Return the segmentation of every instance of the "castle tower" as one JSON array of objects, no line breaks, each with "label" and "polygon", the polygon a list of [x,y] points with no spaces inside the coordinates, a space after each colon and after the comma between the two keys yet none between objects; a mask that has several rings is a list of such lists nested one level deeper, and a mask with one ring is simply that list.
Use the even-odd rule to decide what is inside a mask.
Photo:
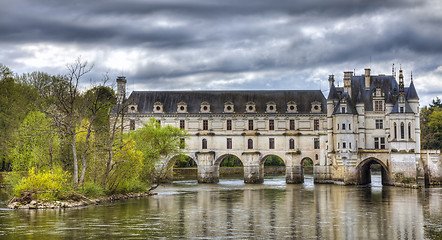
[{"label": "castle tower", "polygon": [[125,77],[124,76],[120,76],[119,78],[118,76],[116,80],[117,84],[117,104],[122,104],[126,96],[126,85],[127,81]]}]

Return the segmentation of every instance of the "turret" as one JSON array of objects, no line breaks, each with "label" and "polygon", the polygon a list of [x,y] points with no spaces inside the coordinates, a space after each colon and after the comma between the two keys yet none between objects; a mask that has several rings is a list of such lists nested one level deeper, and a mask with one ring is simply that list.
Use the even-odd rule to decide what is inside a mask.
[{"label": "turret", "polygon": [[329,75],[329,80],[328,78],[329,84],[329,88],[330,90],[333,84],[334,86],[334,80],[335,82],[334,78],[334,75]]},{"label": "turret", "polygon": [[120,104],[122,103],[126,96],[126,85],[127,81],[125,77],[124,76],[120,76],[119,78],[118,76],[116,80],[117,84],[117,103]]}]

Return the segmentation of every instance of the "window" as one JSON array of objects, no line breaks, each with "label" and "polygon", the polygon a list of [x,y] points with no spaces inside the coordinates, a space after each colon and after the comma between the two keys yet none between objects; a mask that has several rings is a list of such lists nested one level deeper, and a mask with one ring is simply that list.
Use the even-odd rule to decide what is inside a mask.
[{"label": "window", "polygon": [[180,140],[180,146],[179,144],[180,149],[184,149],[185,147],[185,140],[186,139],[182,138]]},{"label": "window", "polygon": [[232,130],[232,120],[227,120],[227,125],[226,123],[227,130]]},{"label": "window", "polygon": [[339,130],[339,124],[337,124],[337,130]]},{"label": "window", "polygon": [[289,149],[293,150],[294,148],[295,150],[295,144],[294,139],[290,139],[289,142]]},{"label": "window", "polygon": [[269,120],[269,130],[274,130],[274,120]]},{"label": "window", "polygon": [[319,158],[318,154],[315,154],[315,160],[317,161]]},{"label": "window", "polygon": [[314,138],[314,149],[319,149],[320,147],[319,142],[319,138]]},{"label": "window", "polygon": [[400,107],[400,113],[404,113],[404,107]]},{"label": "window", "polygon": [[405,131],[404,124],[402,121],[401,126],[401,139],[404,139],[405,137]]},{"label": "window", "polygon": [[132,119],[130,121],[130,130],[135,130],[135,121],[136,120]]},{"label": "window", "polygon": [[376,122],[376,129],[383,129],[383,120],[379,119],[377,119]]},{"label": "window", "polygon": [[345,107],[342,107],[342,111],[340,112],[345,113],[346,112],[345,109]]},{"label": "window", "polygon": [[252,139],[248,139],[248,149],[253,149],[253,140]]},{"label": "window", "polygon": [[253,121],[254,120],[248,120],[248,130],[254,130]]},{"label": "window", "polygon": [[343,142],[342,144],[342,148],[345,149],[346,147],[346,142]]},{"label": "window", "polygon": [[275,149],[275,139],[273,138],[269,138],[269,149]]},{"label": "window", "polygon": [[383,101],[381,100],[377,100],[373,101],[375,102],[375,111],[383,111]]},{"label": "window", "polygon": [[319,130],[319,120],[314,120],[314,130]]},{"label": "window", "polygon": [[338,141],[337,145],[337,149],[341,148],[340,147],[340,143]]},{"label": "window", "polygon": [[232,138],[227,138],[227,149],[232,149]]},{"label": "window", "polygon": [[411,139],[411,125],[409,122],[408,127],[408,138]]},{"label": "window", "polygon": [[349,124],[349,130],[351,130],[351,124]]},{"label": "window", "polygon": [[381,149],[385,149],[385,138],[381,137],[380,140],[380,147]]},{"label": "window", "polygon": [[397,125],[398,124],[394,123],[394,139],[397,139]]},{"label": "window", "polygon": [[203,120],[203,130],[208,130],[208,120]]},{"label": "window", "polygon": [[374,145],[375,149],[385,149],[385,138],[383,137],[375,137],[374,140]]},{"label": "window", "polygon": [[180,120],[180,129],[185,129],[185,120]]},{"label": "window", "polygon": [[351,142],[349,142],[349,149],[351,149]]},{"label": "window", "polygon": [[202,141],[202,149],[207,149],[207,141],[208,140],[204,139]]},{"label": "window", "polygon": [[342,125],[342,130],[345,130],[346,129],[345,124],[344,122]]},{"label": "window", "polygon": [[290,120],[290,130],[295,130],[295,120]]}]

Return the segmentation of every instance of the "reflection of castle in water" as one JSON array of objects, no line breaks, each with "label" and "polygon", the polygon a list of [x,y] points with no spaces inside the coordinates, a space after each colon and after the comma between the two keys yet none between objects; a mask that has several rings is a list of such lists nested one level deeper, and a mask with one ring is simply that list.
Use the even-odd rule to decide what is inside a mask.
[{"label": "reflection of castle in water", "polygon": [[427,182],[441,183],[441,168],[440,153],[436,151],[420,151],[419,100],[412,78],[409,87],[405,87],[403,74],[401,69],[398,83],[394,75],[371,75],[370,69],[366,69],[364,75],[355,76],[353,72],[344,72],[344,87],[336,87],[333,74],[329,76],[330,90],[326,99],[321,91],[303,90],[259,91],[134,91],[125,99],[126,79],[122,77],[118,78],[118,103],[124,102],[128,105],[126,117],[128,129],[138,129],[153,116],[163,125],[172,125],[187,130],[190,136],[185,142],[188,149],[188,156],[198,164],[198,181],[204,183],[219,182],[219,165],[224,158],[233,155],[240,159],[244,166],[244,182],[249,183],[263,183],[264,172],[263,163],[270,156],[277,156],[284,160],[286,168],[286,183],[303,183],[303,161],[308,158],[314,160],[314,182],[337,182],[347,184],[366,184],[370,182],[370,164],[381,164],[383,185],[399,185],[420,183],[419,179],[426,177]]},{"label": "reflection of castle in water", "polygon": [[244,187],[219,185],[209,191],[204,187],[195,186],[195,190],[182,195],[163,195],[150,200],[149,208],[157,212],[167,214],[170,222],[177,222],[175,228],[181,228],[182,237],[204,237],[225,238],[231,236],[238,238],[282,239],[289,238],[304,239],[308,238],[331,239],[424,239],[424,213],[424,209],[433,208],[440,215],[440,206],[428,204],[429,198],[418,194],[417,190],[406,190],[386,187],[377,189],[354,187],[344,187],[333,185],[285,185],[281,182],[274,186],[264,185],[242,185]]}]

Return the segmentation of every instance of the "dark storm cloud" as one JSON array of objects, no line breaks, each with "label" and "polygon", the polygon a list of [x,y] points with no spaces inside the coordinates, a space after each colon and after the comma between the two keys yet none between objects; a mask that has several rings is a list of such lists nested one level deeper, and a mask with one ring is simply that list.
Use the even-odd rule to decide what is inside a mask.
[{"label": "dark storm cloud", "polygon": [[[25,69],[31,65],[25,60],[31,58],[38,62],[40,54],[28,46],[49,45],[65,46],[69,56],[78,52],[91,53],[92,59],[86,59],[96,63],[96,71],[118,71],[129,67],[127,77],[138,87],[148,89],[188,89],[211,88],[259,89],[295,87],[299,89],[321,87],[321,81],[326,81],[328,74],[349,70],[362,69],[371,65],[376,73],[390,73],[392,63],[400,63],[414,70],[415,75],[435,79],[441,74],[432,73],[442,64],[442,4],[436,0],[417,1],[411,0],[337,0],[331,1],[315,0],[305,1],[283,0],[278,1],[248,0],[195,0],[191,1],[175,0],[130,1],[104,0],[86,1],[26,0],[6,0],[0,9],[0,49],[8,49],[0,52],[1,61],[13,68]],[[126,58],[125,68],[116,58]],[[54,66],[48,66],[42,69],[53,70]],[[67,53],[51,53],[55,56]],[[435,83],[432,88],[442,86]],[[127,57],[120,53],[127,51]],[[71,56],[70,62],[78,56]]]}]

